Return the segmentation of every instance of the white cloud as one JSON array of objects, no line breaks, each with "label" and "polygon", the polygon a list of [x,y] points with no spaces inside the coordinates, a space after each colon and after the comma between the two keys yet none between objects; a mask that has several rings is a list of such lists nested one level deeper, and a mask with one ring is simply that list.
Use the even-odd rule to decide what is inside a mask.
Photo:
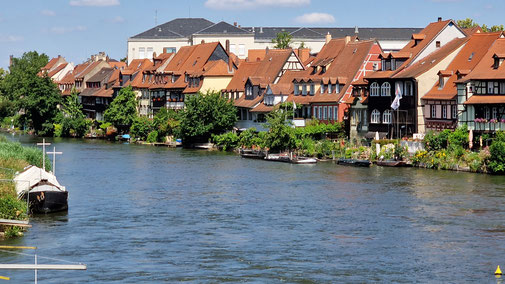
[{"label": "white cloud", "polygon": [[308,24],[320,24],[333,23],[335,22],[335,18],[331,15],[326,13],[319,13],[315,12],[313,13],[309,13],[296,17],[295,20],[297,23]]},{"label": "white cloud", "polygon": [[125,19],[124,18],[120,16],[117,16],[111,19],[108,20],[112,23],[121,23],[125,22]]},{"label": "white cloud", "polygon": [[50,33],[57,34],[64,34],[74,32],[78,32],[87,30],[87,27],[85,26],[66,27],[61,27],[61,26],[59,27],[52,27],[49,31]]},{"label": "white cloud", "polygon": [[41,14],[45,16],[54,16],[57,14],[54,11],[46,9],[45,9],[41,11]]},{"label": "white cloud", "polygon": [[9,43],[18,42],[23,40],[25,39],[21,36],[9,35],[4,36],[0,35],[0,42],[3,43]]},{"label": "white cloud", "polygon": [[206,0],[205,5],[208,8],[219,10],[230,10],[247,9],[251,9],[258,8],[266,6],[278,6],[289,7],[298,6],[309,5],[311,0]]},{"label": "white cloud", "polygon": [[119,0],[72,0],[68,3],[72,6],[115,6],[120,5],[120,4]]}]

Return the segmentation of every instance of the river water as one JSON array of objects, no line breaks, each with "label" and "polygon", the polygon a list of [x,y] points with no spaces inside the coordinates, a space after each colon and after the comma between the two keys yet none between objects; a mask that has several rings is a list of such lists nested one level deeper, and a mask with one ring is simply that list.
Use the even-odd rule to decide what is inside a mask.
[{"label": "river water", "polygon": [[[169,283],[183,281],[202,283],[231,282],[277,283],[402,282],[501,283],[493,274],[497,265],[505,266],[505,177],[409,168],[355,168],[335,165],[329,162],[312,165],[295,165],[244,159],[230,153],[161,148],[95,141],[63,139],[50,141],[63,155],[57,157],[56,172],[59,180],[69,191],[69,213],[37,216],[30,219],[32,226],[22,238],[1,242],[0,244],[37,246],[38,263],[63,264],[61,260],[88,264],[87,271],[38,271],[38,283]],[[33,251],[17,250],[25,255],[0,252],[0,263],[34,263]],[[14,283],[34,283],[34,271],[0,271],[0,275],[9,276]],[[13,137],[27,145],[40,140],[27,137]]]}]

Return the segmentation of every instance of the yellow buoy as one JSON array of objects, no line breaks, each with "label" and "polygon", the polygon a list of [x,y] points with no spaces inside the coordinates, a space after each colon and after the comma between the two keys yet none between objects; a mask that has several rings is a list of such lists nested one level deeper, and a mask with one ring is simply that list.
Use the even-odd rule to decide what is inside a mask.
[{"label": "yellow buoy", "polygon": [[495,270],[495,275],[502,275],[502,273],[499,265],[498,264],[496,271]]}]

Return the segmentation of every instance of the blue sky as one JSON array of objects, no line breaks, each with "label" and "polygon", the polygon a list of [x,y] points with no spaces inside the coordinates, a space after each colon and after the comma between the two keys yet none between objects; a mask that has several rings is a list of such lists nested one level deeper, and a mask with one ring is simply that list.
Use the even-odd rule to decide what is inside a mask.
[{"label": "blue sky", "polygon": [[95,53],[103,50],[112,58],[118,59],[125,56],[127,39],[154,26],[156,9],[158,24],[180,17],[203,17],[215,22],[222,20],[232,23],[237,22],[243,26],[269,26],[380,27],[423,27],[439,17],[456,19],[473,18],[477,23],[490,25],[505,24],[505,19],[502,15],[505,10],[505,0],[483,0],[479,1],[465,0],[388,0],[384,1],[368,0],[343,1],[317,0],[189,0],[183,1],[149,0],[142,1],[134,0],[19,0],[15,1],[3,1],[0,13],[0,68],[7,68],[9,55],[21,56],[23,52],[34,50],[45,53],[51,57],[62,55],[70,62],[79,63]]}]

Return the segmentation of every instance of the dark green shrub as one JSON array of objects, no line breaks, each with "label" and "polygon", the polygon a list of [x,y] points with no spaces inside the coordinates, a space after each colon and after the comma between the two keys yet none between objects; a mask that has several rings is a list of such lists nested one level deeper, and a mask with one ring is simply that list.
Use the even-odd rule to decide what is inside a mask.
[{"label": "dark green shrub", "polygon": [[152,131],[148,134],[146,142],[150,143],[154,143],[157,142],[158,138],[158,133],[155,129],[154,131]]},{"label": "dark green shrub", "polygon": [[237,147],[239,141],[239,137],[236,133],[232,132],[228,132],[220,135],[213,135],[213,141],[219,146],[221,146],[224,151],[231,149],[233,149]]},{"label": "dark green shrub", "polygon": [[492,173],[498,173],[500,174],[505,173],[505,142],[501,141],[495,141],[489,148],[490,152],[490,156],[488,166]]}]

